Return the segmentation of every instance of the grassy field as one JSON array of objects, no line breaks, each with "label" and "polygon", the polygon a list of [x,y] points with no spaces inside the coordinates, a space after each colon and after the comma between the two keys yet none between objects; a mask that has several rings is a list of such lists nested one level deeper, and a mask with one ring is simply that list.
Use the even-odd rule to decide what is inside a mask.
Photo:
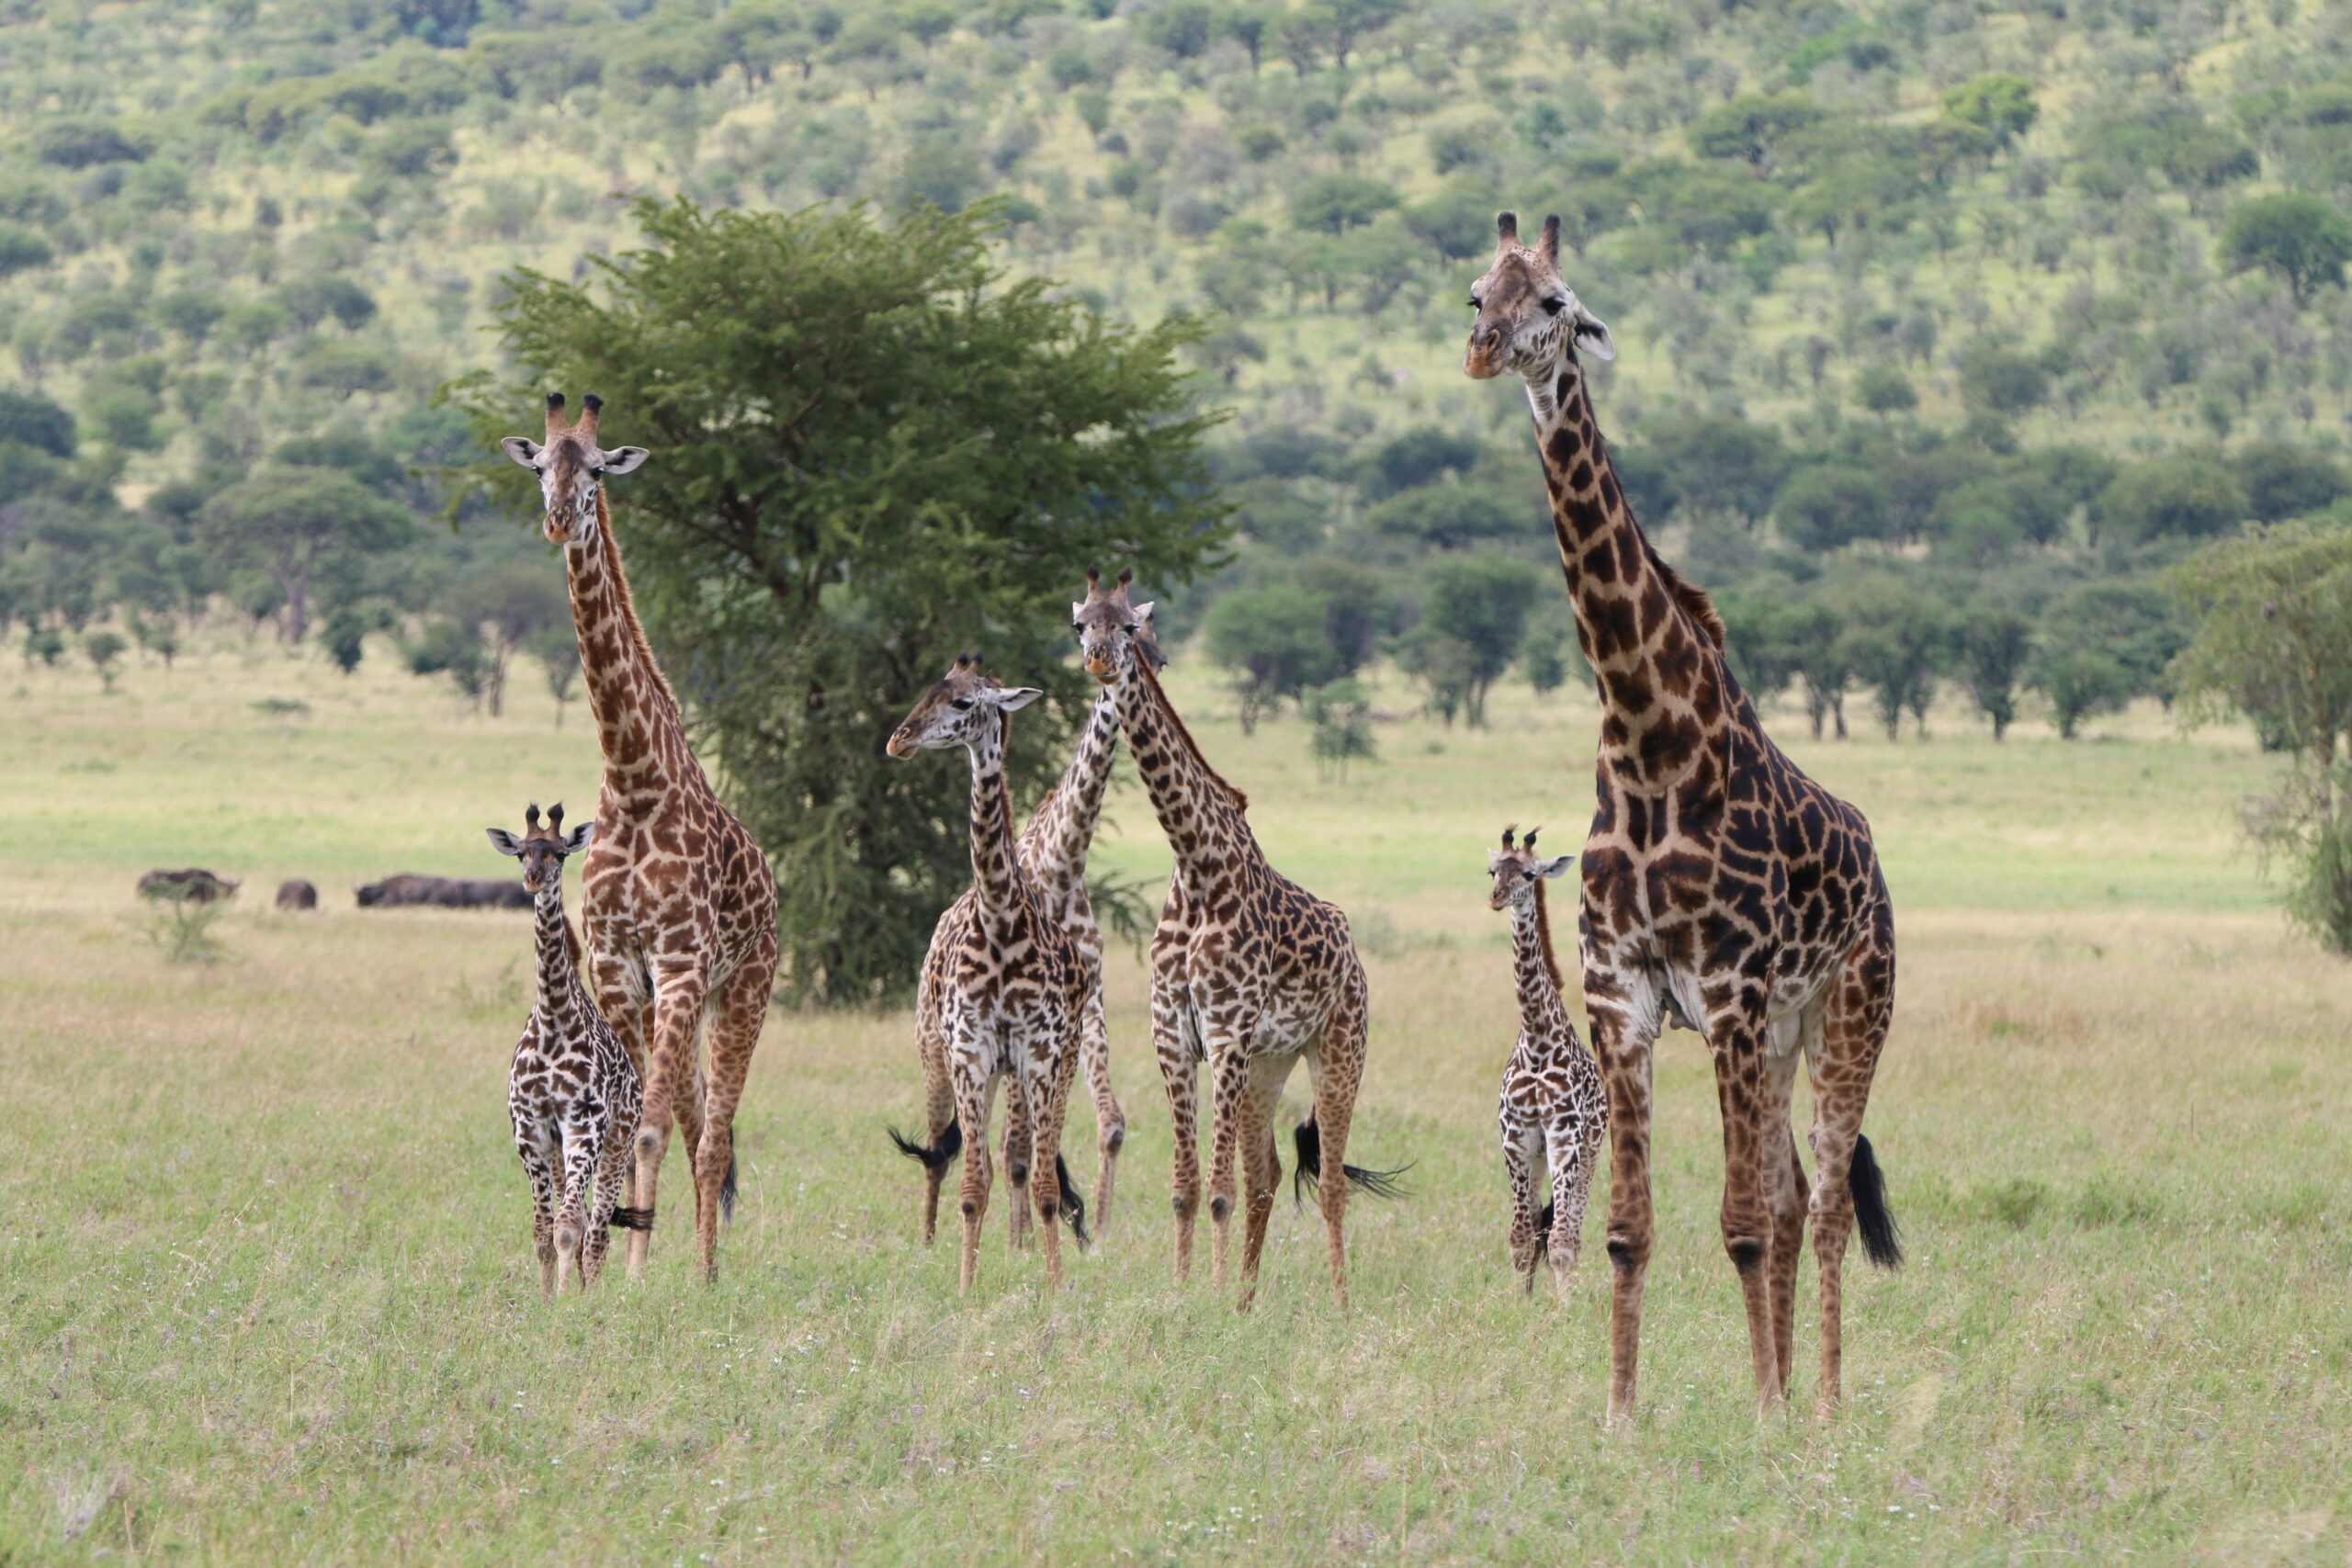
[{"label": "grassy field", "polygon": [[[714,1290],[694,1285],[673,1225],[642,1285],[542,1303],[502,1096],[506,1058],[528,999],[528,926],[519,915],[356,911],[345,886],[394,870],[503,874],[479,832],[537,800],[594,798],[594,744],[576,708],[560,731],[535,692],[493,722],[374,660],[354,680],[234,642],[100,694],[87,671],[0,673],[0,938],[12,958],[0,985],[0,1562],[1048,1561],[1393,1562],[2345,1562],[2352,1547],[2351,973],[2286,931],[2234,837],[2233,805],[2267,770],[2243,734],[2181,736],[2146,711],[2065,745],[2028,725],[1999,748],[1954,709],[1931,740],[1792,746],[1876,823],[1901,912],[1902,999],[1870,1122],[1912,1250],[1899,1276],[1849,1272],[1848,1410],[1815,1422],[1809,1288],[1798,1321],[1797,1415],[1756,1419],[1736,1289],[1714,1229],[1721,1157],[1711,1082],[1692,1036],[1668,1035],[1659,1066],[1659,1216],[1637,1430],[1602,1431],[1607,1273],[1595,1240],[1569,1302],[1521,1298],[1508,1272],[1492,1097],[1515,1024],[1501,920],[1484,909],[1483,849],[1505,821],[1547,822],[1566,847],[1589,800],[1589,699],[1498,698],[1491,733],[1382,725],[1383,761],[1321,782],[1295,721],[1242,739],[1198,674],[1177,685],[1282,866],[1351,909],[1372,967],[1375,1037],[1354,1148],[1374,1164],[1415,1163],[1410,1201],[1353,1211],[1354,1314],[1333,1313],[1314,1217],[1279,1209],[1258,1313],[1170,1278],[1166,1126],[1136,966],[1122,953],[1110,973],[1115,1066],[1133,1130],[1112,1225],[1056,1302],[994,1225],[974,1298],[956,1299],[954,1249],[917,1242],[917,1179],[881,1135],[919,1104],[904,1016],[773,1016],[739,1125],[746,1194]],[[137,872],[193,862],[247,878],[215,965],[171,965],[137,929]],[[1134,875],[1165,863],[1147,803],[1123,788],[1103,860]],[[277,916],[268,888],[297,874],[321,884],[322,914]],[[1091,1178],[1091,1118],[1077,1111],[1073,1165]]]}]

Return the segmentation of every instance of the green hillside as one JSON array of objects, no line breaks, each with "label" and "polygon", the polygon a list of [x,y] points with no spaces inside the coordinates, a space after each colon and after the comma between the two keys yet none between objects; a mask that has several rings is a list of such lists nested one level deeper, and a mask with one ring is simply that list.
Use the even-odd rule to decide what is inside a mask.
[{"label": "green hillside", "polygon": [[[571,278],[635,241],[628,200],[678,193],[714,205],[1001,201],[1002,262],[1127,319],[1200,315],[1199,397],[1235,414],[1216,455],[1244,541],[1222,583],[1174,597],[1172,630],[1188,632],[1222,587],[1250,589],[1212,646],[1271,702],[1392,655],[1450,712],[1499,663],[1559,679],[1562,624],[1544,598],[1478,626],[1457,611],[1500,579],[1481,552],[1539,569],[1544,532],[1516,391],[1460,377],[1463,299],[1502,205],[1565,216],[1573,283],[1616,331],[1602,406],[1645,521],[1730,606],[1752,684],[1873,689],[1896,711],[1920,682],[1974,682],[1963,647],[2028,626],[2010,671],[2066,716],[2149,687],[2180,635],[2155,572],[2202,535],[2328,506],[2352,485],[2340,461],[2352,391],[2352,309],[2340,277],[2352,246],[2352,21],[2339,7],[2094,1],[2002,10],[1942,1],[1574,5],[911,0],[910,4],[252,4],[213,5],[15,5],[0,26],[0,326],[14,355],[1,404],[0,611],[70,642],[119,604],[144,628],[237,605],[289,631],[285,587],[220,540],[297,477],[334,468],[419,516],[440,504],[424,469],[477,454],[436,387],[492,359],[503,276],[521,265]],[[440,613],[469,639],[481,607],[450,600],[458,563],[528,548],[513,529],[399,530],[330,549],[310,594],[343,642]],[[1801,603],[1879,639],[1809,670],[1792,649],[1826,642],[1780,614]],[[1329,648],[1263,647],[1270,593],[1322,610]]]}]

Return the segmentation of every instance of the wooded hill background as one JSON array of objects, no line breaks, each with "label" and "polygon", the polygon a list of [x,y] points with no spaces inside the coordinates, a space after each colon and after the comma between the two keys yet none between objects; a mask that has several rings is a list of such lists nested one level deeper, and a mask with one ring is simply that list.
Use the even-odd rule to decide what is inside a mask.
[{"label": "wooded hill background", "polygon": [[[699,4],[156,4],[0,8],[0,607],[31,657],[81,659],[89,626],[117,624],[161,655],[195,616],[233,613],[356,660],[374,631],[490,704],[515,648],[564,658],[547,573],[490,570],[544,548],[510,517],[437,526],[435,468],[481,455],[435,388],[494,359],[502,276],[520,264],[567,278],[636,242],[628,198],[679,194],[713,206],[1001,201],[1002,265],[1135,321],[1196,314],[1199,399],[1233,411],[1211,452],[1241,532],[1221,575],[1163,593],[1172,639],[1203,622],[1254,713],[1393,656],[1450,716],[1514,665],[1544,686],[1568,668],[1518,389],[1464,382],[1456,357],[1498,207],[1566,218],[1571,281],[1617,335],[1601,409],[1646,525],[1727,605],[1750,682],[1769,691],[1804,675],[1833,724],[1850,683],[1893,725],[1944,682],[1980,691],[1994,721],[2040,699],[2065,727],[2159,681],[2184,632],[2161,572],[2202,536],[2335,503],[2352,392],[2352,13],[2319,4],[2064,0],[2016,9],[1947,0],[1554,4],[1044,0]],[[338,518],[295,584],[268,529],[327,513]]]}]

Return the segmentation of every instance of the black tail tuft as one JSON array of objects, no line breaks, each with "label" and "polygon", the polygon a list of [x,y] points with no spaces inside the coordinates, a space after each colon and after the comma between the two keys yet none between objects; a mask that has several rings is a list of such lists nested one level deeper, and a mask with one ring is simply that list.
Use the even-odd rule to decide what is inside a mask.
[{"label": "black tail tuft", "polygon": [[942,1170],[959,1155],[962,1145],[960,1121],[951,1120],[940,1135],[935,1145],[927,1146],[914,1141],[894,1128],[888,1129],[888,1136],[900,1153],[922,1163],[929,1170]]},{"label": "black tail tuft", "polygon": [[610,1225],[617,1228],[650,1232],[653,1227],[653,1210],[616,1205],[612,1210],[609,1219]]},{"label": "black tail tuft", "polygon": [[1086,1206],[1064,1157],[1057,1151],[1056,1175],[1060,1195],[1060,1209],[1069,1220],[1073,1235],[1082,1251],[1090,1247],[1091,1238],[1085,1225]]},{"label": "black tail tuft", "polygon": [[1865,1255],[1874,1266],[1890,1271],[1900,1268],[1903,1259],[1899,1228],[1886,1201],[1884,1177],[1867,1137],[1858,1135],[1849,1168],[1848,1185],[1854,1206],[1857,1224]]},{"label": "black tail tuft", "polygon": [[738,1164],[735,1152],[730,1145],[729,1164],[723,1179],[718,1196],[723,1217],[731,1223],[738,1193]]},{"label": "black tail tuft", "polygon": [[[1294,1174],[1294,1204],[1302,1203],[1305,1185],[1309,1179],[1319,1179],[1321,1165],[1319,1129],[1311,1116],[1295,1128],[1295,1145],[1297,1162]],[[1342,1164],[1343,1172],[1351,1186],[1372,1196],[1396,1200],[1408,1195],[1406,1189],[1396,1179],[1412,1166],[1381,1171]]]},{"label": "black tail tuft", "polygon": [[1556,1202],[1547,1201],[1536,1223],[1537,1240],[1540,1246],[1546,1246],[1555,1224]]}]

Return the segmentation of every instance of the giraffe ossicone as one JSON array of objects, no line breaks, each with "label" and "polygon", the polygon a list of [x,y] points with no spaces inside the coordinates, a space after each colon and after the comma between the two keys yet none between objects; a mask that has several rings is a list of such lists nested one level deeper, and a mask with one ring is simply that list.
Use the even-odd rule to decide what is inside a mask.
[{"label": "giraffe ossicone", "polygon": [[[1724,659],[1724,628],[1709,600],[1662,561],[1635,522],[1594,419],[1582,356],[1614,357],[1610,332],[1559,276],[1558,220],[1547,218],[1537,246],[1520,244],[1515,216],[1502,213],[1493,262],[1473,287],[1464,372],[1476,379],[1514,371],[1525,382],[1564,574],[1601,705],[1596,814],[1581,858],[1580,970],[1594,1047],[1608,1091],[1611,1168],[1608,1247],[1613,1269],[1609,1416],[1618,1422],[1634,1416],[1643,1291],[1655,1229],[1649,1179],[1652,1050],[1662,1023],[1678,1011],[1706,1034],[1717,1075],[1726,1147],[1722,1232],[1742,1289],[1758,1404],[1780,1404],[1790,1374],[1795,1269],[1809,1218],[1820,1276],[1820,1404],[1838,1402],[1842,1363],[1842,1258],[1857,1219],[1871,1260],[1890,1267],[1900,1258],[1873,1153],[1860,1129],[1892,1013],[1895,951],[1892,905],[1863,816],[1809,779],[1770,741]],[[1809,1190],[1790,1122],[1793,1077],[1801,1060],[1812,1074],[1816,1184]]]}]

